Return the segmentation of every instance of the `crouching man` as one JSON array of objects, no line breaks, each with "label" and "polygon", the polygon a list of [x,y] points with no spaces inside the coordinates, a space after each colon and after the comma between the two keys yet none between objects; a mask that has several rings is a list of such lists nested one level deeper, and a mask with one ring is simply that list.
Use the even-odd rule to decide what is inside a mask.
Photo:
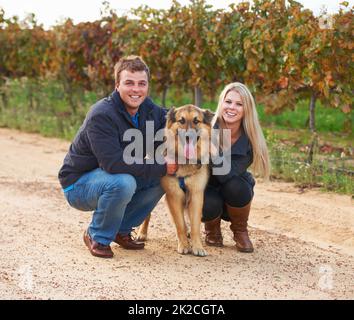
[{"label": "crouching man", "polygon": [[145,158],[142,164],[127,164],[123,158],[124,149],[130,142],[124,142],[123,136],[126,130],[134,128],[141,131],[144,138],[142,148],[146,150],[145,128],[147,121],[153,121],[155,132],[165,127],[166,111],[156,105],[147,97],[149,86],[149,69],[143,60],[137,56],[130,56],[121,59],[116,65],[114,70],[115,78],[115,89],[110,96],[99,101],[92,106],[72,143],[59,172],[59,180],[63,189],[65,197],[71,206],[81,211],[93,211],[92,220],[88,228],[84,233],[84,241],[92,255],[104,258],[110,258],[114,256],[110,246],[111,242],[115,242],[125,249],[139,250],[144,248],[144,243],[136,241],[132,236],[131,232],[134,227],[140,225],[156,205],[164,193],[160,185],[160,177],[166,174],[174,174],[177,169],[177,165],[171,164],[146,163]]}]

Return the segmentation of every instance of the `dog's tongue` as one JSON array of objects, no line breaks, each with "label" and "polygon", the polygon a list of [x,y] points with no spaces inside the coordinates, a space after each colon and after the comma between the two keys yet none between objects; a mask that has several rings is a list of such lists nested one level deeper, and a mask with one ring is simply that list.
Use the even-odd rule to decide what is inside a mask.
[{"label": "dog's tongue", "polygon": [[196,154],[195,153],[195,148],[193,144],[194,143],[186,143],[184,147],[184,155],[186,159],[191,159],[195,158]]}]

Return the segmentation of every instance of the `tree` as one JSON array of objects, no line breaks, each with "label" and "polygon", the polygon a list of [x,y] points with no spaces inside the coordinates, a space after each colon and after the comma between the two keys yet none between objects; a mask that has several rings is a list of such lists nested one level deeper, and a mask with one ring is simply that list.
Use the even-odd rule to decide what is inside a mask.
[{"label": "tree", "polygon": [[5,11],[0,7],[0,93],[3,106],[6,108],[8,103],[7,100],[7,96],[6,91],[4,87],[7,78],[11,76],[11,72],[8,66],[9,56],[10,50],[8,42],[9,33],[7,29],[7,25],[9,21],[5,17]]},{"label": "tree", "polygon": [[85,22],[74,25],[70,19],[67,19],[63,25],[54,27],[54,31],[57,37],[55,43],[57,55],[57,77],[62,82],[67,99],[73,113],[77,113],[77,107],[73,97],[76,92],[81,92],[84,90],[94,90],[99,94],[104,95],[111,91],[114,87],[113,72],[114,62],[118,60],[122,53],[122,48],[115,46],[113,36],[116,26],[116,16],[101,18],[103,19],[92,22]]},{"label": "tree", "polygon": [[[0,65],[1,71],[1,82],[4,83],[6,77],[17,78],[24,78],[28,79],[29,97],[29,108],[34,109],[34,90],[38,88],[38,81],[40,77],[44,75],[48,67],[47,53],[50,47],[51,40],[48,33],[43,29],[42,25],[38,25],[34,14],[29,14],[23,21],[19,21],[16,16],[4,20],[4,11],[2,10],[0,14],[1,24],[1,61]],[[2,91],[3,99],[6,103],[6,96]],[[39,105],[39,98],[36,104]]]},{"label": "tree", "polygon": [[[113,74],[114,66],[126,51],[127,43],[129,39],[129,33],[132,24],[128,17],[124,15],[119,17],[117,15],[113,10],[107,7],[100,20],[96,22],[91,40],[95,44],[91,46],[91,51],[90,62],[88,68],[88,73],[92,86],[103,95],[106,95],[112,91],[114,86],[114,78]],[[97,40],[98,37],[101,40]]]},{"label": "tree", "polygon": [[202,102],[202,90],[214,94],[217,87],[220,83],[220,75],[216,58],[211,49],[215,35],[214,28],[216,21],[216,12],[211,10],[204,0],[192,0],[190,6],[183,7],[176,0],[168,10],[155,10],[145,6],[133,11],[138,18],[137,22],[138,27],[131,41],[130,50],[139,50],[140,55],[145,59],[153,71],[152,76],[153,80],[156,84],[157,91],[163,93],[163,104],[165,104],[165,99],[168,87],[172,84],[184,89],[189,90],[191,86],[194,90],[195,104],[200,106]]},{"label": "tree", "polygon": [[182,57],[182,63],[189,67],[190,76],[186,83],[194,88],[195,105],[201,106],[202,102],[202,89],[213,96],[220,82],[221,71],[218,66],[217,59],[212,50],[213,43],[215,43],[214,38],[218,36],[215,32],[215,27],[219,11],[211,10],[212,6],[206,4],[206,0],[191,0],[189,6],[183,7],[179,10],[180,18],[176,28],[175,35],[180,46],[179,52]]},{"label": "tree", "polygon": [[162,106],[166,107],[166,102],[167,92],[172,83],[172,79],[171,75],[174,58],[173,49],[174,51],[174,40],[170,35],[169,29],[173,23],[170,19],[169,12],[166,10],[157,10],[144,6],[132,11],[137,17],[134,37],[127,44],[127,50],[132,53],[137,52],[146,62],[150,66],[152,82],[157,92],[162,94]]},{"label": "tree", "polygon": [[291,18],[287,7],[284,0],[255,0],[251,12],[248,17],[248,24],[250,28],[245,35],[243,43],[243,47],[245,58],[247,62],[245,73],[243,73],[245,82],[254,89],[258,101],[265,104],[267,112],[276,113],[280,112],[289,105],[287,97],[283,92],[279,92],[279,81],[282,76],[282,70],[285,62],[284,55],[282,51],[284,40],[282,33],[288,22]]},{"label": "tree", "polygon": [[315,18],[310,10],[302,10],[302,6],[294,1],[291,7],[291,18],[282,33],[284,40],[282,55],[284,63],[281,69],[281,75],[278,81],[279,94],[285,93],[291,102],[306,98],[310,100],[309,111],[309,125],[312,132],[316,132],[315,117],[316,100],[320,100],[324,106],[337,107],[342,106],[343,111],[349,112],[351,101],[351,76],[353,69],[351,54],[353,47],[352,33],[353,27],[353,11],[344,12],[342,9],[338,14],[333,16],[333,26],[324,26],[321,22],[321,17]]},{"label": "tree", "polygon": [[217,63],[221,71],[219,75],[220,79],[224,84],[237,81],[244,82],[244,73],[247,68],[247,61],[245,56],[244,43],[246,37],[250,35],[253,22],[253,14],[250,10],[250,4],[247,2],[243,2],[235,6],[234,4],[230,5],[230,11],[224,11],[220,12],[216,20],[215,30],[212,39],[213,44],[211,48],[216,58]]}]

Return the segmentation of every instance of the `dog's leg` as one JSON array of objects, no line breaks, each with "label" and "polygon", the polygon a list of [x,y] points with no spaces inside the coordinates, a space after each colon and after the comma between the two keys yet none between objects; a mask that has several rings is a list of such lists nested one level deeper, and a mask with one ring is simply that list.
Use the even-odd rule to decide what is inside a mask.
[{"label": "dog's leg", "polygon": [[166,193],[166,200],[173,219],[176,227],[177,236],[178,242],[178,246],[177,251],[181,254],[188,254],[191,250],[187,236],[187,232],[184,217],[184,208],[185,196],[182,191],[175,194]]},{"label": "dog's leg", "polygon": [[192,191],[190,196],[191,198],[188,206],[188,210],[191,226],[191,233],[192,251],[194,255],[199,256],[207,256],[207,251],[203,247],[201,239],[200,230],[202,213],[203,203],[203,199],[204,195],[202,191],[197,190],[193,191]]},{"label": "dog's leg", "polygon": [[139,227],[137,238],[137,240],[142,241],[146,241],[147,239],[147,235],[149,223],[151,216],[151,214],[150,213]]}]

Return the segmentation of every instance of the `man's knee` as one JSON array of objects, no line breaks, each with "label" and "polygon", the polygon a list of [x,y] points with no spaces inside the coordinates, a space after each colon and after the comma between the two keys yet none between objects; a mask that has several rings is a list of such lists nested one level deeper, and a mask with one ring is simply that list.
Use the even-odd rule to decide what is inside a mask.
[{"label": "man's knee", "polygon": [[106,191],[108,191],[116,193],[120,195],[120,197],[124,197],[131,198],[134,194],[136,190],[137,186],[136,180],[133,175],[127,174],[114,174],[110,177],[109,181],[106,186]]}]

